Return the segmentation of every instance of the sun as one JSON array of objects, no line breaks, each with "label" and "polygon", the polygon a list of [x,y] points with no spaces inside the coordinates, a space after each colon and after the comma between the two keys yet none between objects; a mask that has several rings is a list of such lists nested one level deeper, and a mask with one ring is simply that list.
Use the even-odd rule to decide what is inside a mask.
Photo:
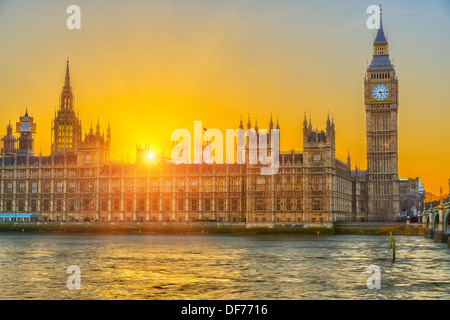
[{"label": "sun", "polygon": [[154,156],[154,154],[150,152],[147,154],[147,159],[149,160],[153,160]]}]

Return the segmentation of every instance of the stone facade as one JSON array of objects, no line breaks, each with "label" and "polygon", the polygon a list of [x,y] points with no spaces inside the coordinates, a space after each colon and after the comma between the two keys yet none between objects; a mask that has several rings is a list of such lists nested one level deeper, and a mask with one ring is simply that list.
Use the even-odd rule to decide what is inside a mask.
[{"label": "stone facade", "polygon": [[[89,133],[82,137],[81,124],[75,109],[67,61],[65,82],[61,93],[60,104],[52,124],[52,150],[49,156],[35,156],[32,149],[35,126],[27,113],[21,120],[21,135],[27,134],[27,142],[17,145],[17,140],[12,134],[12,127],[8,126],[6,135],[3,139],[0,174],[0,213],[37,213],[42,220],[86,221],[173,221],[177,222],[202,221],[296,224],[330,224],[337,221],[359,221],[392,220],[399,211],[398,155],[397,137],[398,79],[389,58],[388,45],[381,26],[375,39],[373,60],[366,73],[364,84],[367,133],[367,154],[368,170],[352,169],[350,156],[345,160],[337,159],[335,139],[336,133],[334,121],[328,117],[323,130],[313,129],[311,119],[303,121],[303,151],[279,152],[279,171],[274,175],[260,175],[261,166],[248,161],[250,152],[247,142],[245,164],[176,164],[161,154],[150,162],[147,158],[148,148],[137,148],[137,161],[132,164],[110,160],[111,129],[108,124],[106,136],[97,122],[96,130],[91,126]],[[258,125],[252,128],[249,118],[247,129],[259,133]],[[269,133],[274,126],[271,118],[269,125]],[[34,125],[23,124],[29,120]],[[281,130],[277,120],[276,130]],[[269,154],[271,145],[269,138],[268,146]],[[239,128],[243,129],[242,118]]]},{"label": "stone facade", "polygon": [[132,164],[109,160],[108,138],[104,139],[98,130],[90,132],[83,141],[77,143],[78,151],[74,153],[54,154],[47,156],[1,156],[1,185],[0,212],[32,212],[38,214],[41,220],[88,221],[169,221],[173,222],[204,221],[305,224],[315,223],[328,224],[338,220],[354,219],[352,212],[352,184],[356,181],[350,168],[350,157],[344,162],[335,158],[335,124],[327,119],[326,130],[312,130],[311,122],[307,125],[305,117],[304,132],[304,152],[282,152],[279,156],[279,169],[276,175],[260,175],[260,165],[242,164],[176,164],[162,155],[150,162],[143,155],[149,150],[139,148],[137,161]]}]

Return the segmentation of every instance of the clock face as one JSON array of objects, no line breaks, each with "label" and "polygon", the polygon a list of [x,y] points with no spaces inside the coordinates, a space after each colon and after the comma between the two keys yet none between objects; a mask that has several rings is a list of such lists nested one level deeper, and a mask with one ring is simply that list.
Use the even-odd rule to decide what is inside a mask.
[{"label": "clock face", "polygon": [[385,100],[388,97],[389,93],[389,88],[384,85],[380,84],[375,86],[372,91],[372,95],[376,100],[381,101]]},{"label": "clock face", "polygon": [[28,123],[24,122],[21,127],[20,125],[19,127],[21,132],[25,132],[29,131],[30,127],[31,128]]}]

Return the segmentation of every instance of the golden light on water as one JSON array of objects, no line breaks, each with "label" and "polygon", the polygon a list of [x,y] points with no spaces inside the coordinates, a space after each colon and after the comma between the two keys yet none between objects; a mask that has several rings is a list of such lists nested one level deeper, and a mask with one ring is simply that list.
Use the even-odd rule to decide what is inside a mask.
[{"label": "golden light on water", "polygon": [[[443,258],[447,253],[448,247],[424,239],[420,236],[398,236],[398,250],[395,265],[391,261],[388,236],[341,236],[337,242],[336,236],[324,236],[260,235],[249,236],[227,235],[153,235],[133,236],[109,235],[31,234],[3,233],[0,272],[2,282],[1,299],[101,299],[343,299],[449,299],[449,280],[447,276],[450,266],[448,259]],[[367,267],[374,263],[382,269],[382,290],[366,290]],[[67,290],[67,265],[78,265],[81,271],[81,290]]]}]

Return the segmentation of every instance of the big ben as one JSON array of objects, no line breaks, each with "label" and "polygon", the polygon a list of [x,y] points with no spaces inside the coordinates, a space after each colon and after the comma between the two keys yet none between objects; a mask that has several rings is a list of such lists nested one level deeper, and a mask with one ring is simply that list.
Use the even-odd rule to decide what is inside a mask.
[{"label": "big ben", "polygon": [[364,92],[366,116],[367,168],[368,192],[368,220],[373,221],[391,221],[399,214],[398,149],[398,123],[397,123],[399,100],[398,79],[389,55],[389,46],[384,32],[380,12],[380,25],[373,46],[373,58],[367,70],[364,83]]}]

